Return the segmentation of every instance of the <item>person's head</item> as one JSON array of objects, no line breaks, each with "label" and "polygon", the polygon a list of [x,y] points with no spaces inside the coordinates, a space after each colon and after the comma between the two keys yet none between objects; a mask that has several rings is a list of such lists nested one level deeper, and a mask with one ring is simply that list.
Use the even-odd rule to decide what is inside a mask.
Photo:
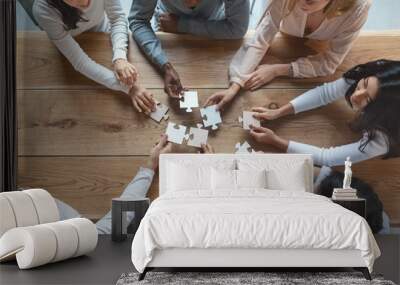
[{"label": "person's head", "polygon": [[363,150],[370,140],[374,138],[375,131],[380,131],[384,133],[389,140],[390,151],[386,157],[390,157],[395,153],[395,149],[399,147],[400,143],[400,121],[399,117],[400,103],[400,61],[382,60],[384,59],[358,65],[346,72],[343,76],[351,85],[346,94],[346,99],[348,103],[354,110],[358,111],[358,115],[351,125],[354,131],[368,132],[368,139],[360,146],[360,150]]},{"label": "person's head", "polygon": [[[383,207],[382,203],[377,195],[369,184],[355,177],[352,178],[351,187],[357,189],[357,193],[358,197],[366,199],[367,207],[366,219],[372,230],[375,233],[379,232],[382,229],[383,223],[382,217]],[[322,180],[319,186],[316,190],[316,194],[322,195],[328,197],[332,197],[332,195],[334,188],[341,188],[343,185],[344,174],[340,172],[334,171]]]},{"label": "person's head", "polygon": [[81,13],[82,15],[82,10],[88,7],[91,1],[97,1],[95,0],[47,0],[48,5],[55,9],[61,14],[62,20],[66,29],[68,30],[77,29],[77,23],[81,21],[87,21],[86,19],[82,18]]},{"label": "person's head", "polygon": [[334,17],[339,16],[351,9],[355,4],[358,0],[289,0],[288,3],[288,9],[291,13],[297,4],[302,11],[308,14],[311,14],[322,10],[328,19]]}]

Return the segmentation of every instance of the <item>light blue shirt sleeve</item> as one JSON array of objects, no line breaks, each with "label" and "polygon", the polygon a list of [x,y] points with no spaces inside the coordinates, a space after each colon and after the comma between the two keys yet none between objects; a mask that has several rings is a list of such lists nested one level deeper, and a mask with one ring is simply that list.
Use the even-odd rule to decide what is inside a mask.
[{"label": "light blue shirt sleeve", "polygon": [[225,18],[220,20],[212,20],[182,15],[179,15],[178,30],[179,32],[218,39],[240,39],[246,34],[249,22],[249,4],[248,0],[224,0],[225,14]]},{"label": "light blue shirt sleeve", "polygon": [[[153,180],[154,175],[154,171],[151,169],[141,167],[138,172],[134,178],[127,186],[123,192],[120,197],[123,198],[128,198],[133,200],[135,199],[146,198],[147,194]],[[111,212],[110,210],[109,212],[95,224],[99,234],[111,234],[111,223],[112,219]],[[126,216],[127,218],[127,224],[131,223],[134,217],[134,212],[127,212]]]},{"label": "light blue shirt sleeve", "polygon": [[163,65],[167,63],[168,61],[167,57],[162,48],[160,40],[158,39],[151,26],[151,22],[150,22],[157,4],[157,0],[134,0],[132,4],[128,18],[129,23],[129,27],[132,33],[133,38],[149,59],[160,69],[161,69]]},{"label": "light blue shirt sleeve", "polygon": [[360,144],[366,139],[367,134],[360,140],[353,143],[335,147],[326,148],[322,148],[293,141],[289,142],[287,153],[292,153],[311,154],[315,165],[332,167],[335,166],[343,165],[347,157],[350,157],[352,162],[354,163],[366,160],[386,154],[389,150],[387,137],[382,132],[377,131],[374,139],[368,143],[362,152],[359,148]]},{"label": "light blue shirt sleeve", "polygon": [[338,80],[328,83],[322,85],[308,91],[297,97],[290,102],[294,109],[296,114],[302,112],[320,107],[328,104],[345,97],[345,95],[351,84],[347,82],[343,77]]}]

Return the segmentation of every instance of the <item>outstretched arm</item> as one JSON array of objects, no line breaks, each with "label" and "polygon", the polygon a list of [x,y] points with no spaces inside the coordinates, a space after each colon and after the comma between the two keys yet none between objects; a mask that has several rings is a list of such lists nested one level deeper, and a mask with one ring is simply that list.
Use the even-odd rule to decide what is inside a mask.
[{"label": "outstretched arm", "polygon": [[235,83],[243,87],[245,83],[249,78],[251,73],[257,68],[270,46],[270,44],[278,31],[283,14],[284,4],[285,1],[277,0],[272,0],[267,9],[256,30],[255,35],[244,43],[235,55],[230,65],[229,71],[231,83]]},{"label": "outstretched arm", "polygon": [[110,89],[124,92],[125,93],[129,93],[129,87],[122,85],[111,70],[93,61],[82,49],[72,36],[65,30],[60,17],[53,9],[41,3],[35,2],[33,10],[35,17],[42,29],[45,30],[49,37],[58,49],[67,59],[77,71],[96,82],[105,86]]},{"label": "outstretched arm", "polygon": [[211,20],[187,16],[180,16],[178,23],[178,32],[191,34],[219,39],[238,39],[243,37],[247,31],[249,20],[249,5],[248,0],[229,0],[231,1],[224,0],[225,10],[225,19],[217,20]]},{"label": "outstretched arm", "polygon": [[132,31],[132,35],[135,40],[139,46],[144,52],[149,59],[161,70],[164,65],[168,62],[167,57],[162,48],[160,40],[158,39],[153,30],[150,22],[157,4],[157,0],[134,0],[132,4],[128,18],[130,30]]},{"label": "outstretched arm", "polygon": [[[159,154],[171,152],[172,147],[171,143],[167,142],[167,138],[164,134],[158,143],[152,148],[146,167],[141,167],[138,172],[134,178],[127,186],[124,190],[120,197],[134,200],[135,199],[145,198],[152,183],[155,172],[158,168]],[[111,210],[106,215],[97,222],[96,225],[99,234],[111,234]],[[134,217],[134,213],[128,211],[127,216],[127,220],[128,224],[132,221]]]},{"label": "outstretched arm", "polygon": [[388,145],[385,136],[378,131],[375,138],[369,142],[362,152],[359,147],[362,142],[366,137],[359,141],[350,144],[328,148],[322,148],[311,145],[290,141],[288,146],[287,153],[296,153],[311,154],[316,165],[333,167],[334,166],[344,165],[344,162],[347,157],[351,157],[352,162],[356,163],[362,161],[386,154],[388,151]]}]

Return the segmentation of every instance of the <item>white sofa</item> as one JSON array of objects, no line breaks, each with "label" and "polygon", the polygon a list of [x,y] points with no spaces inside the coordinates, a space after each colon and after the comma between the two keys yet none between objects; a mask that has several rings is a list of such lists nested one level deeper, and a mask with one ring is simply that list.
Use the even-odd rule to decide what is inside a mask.
[{"label": "white sofa", "polygon": [[98,235],[96,227],[90,220],[83,218],[78,218],[61,221],[56,203],[52,196],[46,191],[42,189],[30,189],[30,190],[7,192],[0,193],[0,262],[16,259],[20,269],[27,269],[85,254],[91,251],[96,247]]}]

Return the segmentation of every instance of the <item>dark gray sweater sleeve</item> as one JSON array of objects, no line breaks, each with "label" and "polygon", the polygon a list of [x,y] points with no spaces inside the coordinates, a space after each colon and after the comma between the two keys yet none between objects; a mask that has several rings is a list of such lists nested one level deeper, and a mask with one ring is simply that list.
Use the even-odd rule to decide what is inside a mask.
[{"label": "dark gray sweater sleeve", "polygon": [[225,18],[221,20],[210,20],[196,17],[184,16],[180,16],[178,24],[178,31],[184,33],[208,37],[216,39],[239,39],[243,37],[247,31],[249,20],[249,0],[224,0],[225,8]]},{"label": "dark gray sweater sleeve", "polygon": [[164,64],[168,62],[166,55],[162,49],[161,43],[154,32],[151,26],[150,22],[157,4],[157,0],[134,0],[132,4],[128,18],[129,22],[129,27],[132,33],[133,38],[146,55],[157,67],[161,69]]}]

